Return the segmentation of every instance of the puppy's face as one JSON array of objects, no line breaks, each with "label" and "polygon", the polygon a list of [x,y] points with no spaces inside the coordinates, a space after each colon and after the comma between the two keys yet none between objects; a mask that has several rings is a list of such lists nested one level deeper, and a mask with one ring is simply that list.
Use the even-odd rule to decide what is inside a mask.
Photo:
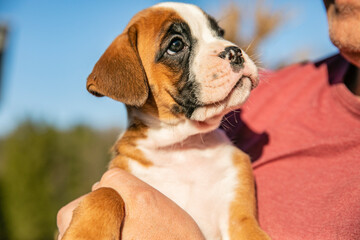
[{"label": "puppy's face", "polygon": [[87,88],[90,92],[98,96],[106,95],[110,97],[123,102],[129,106],[136,106],[139,110],[155,116],[164,121],[174,121],[185,118],[195,121],[204,122],[218,120],[229,111],[238,107],[246,100],[250,92],[257,84],[257,70],[254,64],[244,52],[232,43],[223,39],[224,32],[218,25],[215,20],[197,7],[193,5],[177,3],[162,3],[138,13],[129,23],[123,34],[117,37],[96,64],[88,79]]}]

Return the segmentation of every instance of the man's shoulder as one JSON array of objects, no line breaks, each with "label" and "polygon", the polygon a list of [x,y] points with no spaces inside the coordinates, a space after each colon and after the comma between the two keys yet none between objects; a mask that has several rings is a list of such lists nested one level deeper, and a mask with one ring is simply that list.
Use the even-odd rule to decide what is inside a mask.
[{"label": "man's shoulder", "polygon": [[265,83],[269,81],[290,81],[295,79],[299,77],[304,77],[305,73],[306,74],[312,73],[320,71],[324,68],[329,69],[327,68],[336,69],[335,66],[340,62],[347,61],[339,54],[337,54],[332,56],[321,59],[317,61],[304,61],[285,66],[279,69],[275,70],[265,70],[260,72],[261,79],[260,80]]},{"label": "man's shoulder", "polygon": [[288,91],[292,92],[295,90],[293,88],[299,89],[300,88],[306,88],[310,85],[319,84],[326,84],[333,80],[333,76],[339,76],[338,72],[342,69],[341,67],[346,61],[341,55],[337,54],[336,55],[322,59],[318,61],[313,62],[309,61],[305,61],[289,65],[280,69],[276,70],[265,70],[260,72],[260,83],[258,87],[254,91],[251,97],[255,98],[258,94],[263,96],[269,94],[269,95],[280,92],[284,93],[284,92]]}]

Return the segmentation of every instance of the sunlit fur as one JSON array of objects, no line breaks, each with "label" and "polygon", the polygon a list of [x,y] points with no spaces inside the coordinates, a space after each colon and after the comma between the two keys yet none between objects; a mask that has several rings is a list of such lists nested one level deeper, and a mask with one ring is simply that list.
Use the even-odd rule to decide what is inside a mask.
[{"label": "sunlit fur", "polygon": [[[103,55],[95,67],[97,70],[91,74],[88,80],[88,88],[93,94],[108,95],[107,91],[112,92],[110,97],[127,103],[129,126],[125,133],[119,138],[114,146],[114,157],[110,164],[110,168],[115,167],[123,168],[162,192],[190,214],[199,226],[205,238],[209,240],[270,239],[261,229],[257,222],[254,183],[249,156],[233,146],[223,131],[217,129],[224,114],[242,105],[257,84],[257,68],[247,55],[243,53],[244,62],[242,66],[234,70],[227,59],[220,58],[219,54],[226,48],[235,44],[223,39],[209,22],[209,17],[199,8],[193,5],[177,3],[161,3],[151,8],[141,11],[130,22],[124,31]],[[162,59],[163,40],[172,24],[179,22],[190,29],[192,45],[185,49],[190,55],[185,65],[187,69],[177,66],[169,55]],[[100,213],[85,209],[74,218],[65,239],[75,239],[81,235],[85,239],[103,239],[102,232],[120,231],[118,229],[109,229],[90,232],[91,236],[76,222],[90,222],[83,219],[92,219],[93,215],[112,216],[111,207],[104,207]],[[188,83],[192,81],[194,88],[187,94],[194,94],[193,110],[188,111],[179,98],[179,89]],[[131,75],[126,79],[118,79],[117,75],[102,77],[106,75],[105,69],[111,74],[122,69],[141,71]],[[108,205],[119,205],[121,197],[111,196],[106,201]],[[131,81],[136,82],[140,89],[146,89],[147,99],[142,92],[137,92]],[[119,89],[110,79],[114,79],[126,89]],[[124,40],[130,30],[132,42]],[[131,60],[121,59],[121,55],[131,56]],[[90,194],[88,198],[98,198],[98,192],[95,196]],[[134,99],[134,95],[141,96],[141,100]],[[116,70],[109,68],[108,62]],[[114,55],[118,64],[114,64]],[[108,224],[109,228],[117,225]],[[135,91],[136,94],[127,94]]]}]

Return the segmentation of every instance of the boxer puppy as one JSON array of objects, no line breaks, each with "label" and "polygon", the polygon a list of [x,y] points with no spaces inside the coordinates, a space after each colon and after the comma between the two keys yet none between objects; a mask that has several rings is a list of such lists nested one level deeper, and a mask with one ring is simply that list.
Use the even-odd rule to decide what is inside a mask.
[{"label": "boxer puppy", "polygon": [[[257,68],[247,55],[237,46],[223,38],[224,32],[213,18],[194,5],[178,3],[162,3],[137,13],[129,23],[122,34],[117,37],[97,62],[87,81],[87,90],[96,96],[107,96],[126,104],[129,118],[129,127],[116,142],[110,167],[121,167],[160,191],[189,213],[199,226],[206,239],[269,239],[268,235],[261,230],[256,219],[256,204],[253,175],[249,157],[234,146],[219,127],[223,116],[230,111],[240,107],[248,97],[251,91],[258,83]],[[102,188],[87,196],[76,210],[69,228],[62,239],[121,239],[121,224],[125,216],[123,200],[113,189]]]}]

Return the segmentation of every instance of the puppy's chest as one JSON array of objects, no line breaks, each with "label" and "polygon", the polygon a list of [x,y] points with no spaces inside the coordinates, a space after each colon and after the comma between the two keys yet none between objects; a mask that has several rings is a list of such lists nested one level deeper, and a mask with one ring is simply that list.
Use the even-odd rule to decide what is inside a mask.
[{"label": "puppy's chest", "polygon": [[151,185],[167,196],[188,212],[192,216],[208,239],[220,239],[220,229],[222,224],[227,226],[229,208],[232,201],[234,200],[235,188],[239,184],[238,173],[233,161],[234,152],[235,148],[229,143],[221,141],[211,141],[208,145],[205,138],[204,142],[187,143],[185,146],[159,150],[155,150],[141,149],[147,159],[154,164],[151,166],[144,166],[134,161],[130,161],[129,167],[131,172],[139,178]]}]

